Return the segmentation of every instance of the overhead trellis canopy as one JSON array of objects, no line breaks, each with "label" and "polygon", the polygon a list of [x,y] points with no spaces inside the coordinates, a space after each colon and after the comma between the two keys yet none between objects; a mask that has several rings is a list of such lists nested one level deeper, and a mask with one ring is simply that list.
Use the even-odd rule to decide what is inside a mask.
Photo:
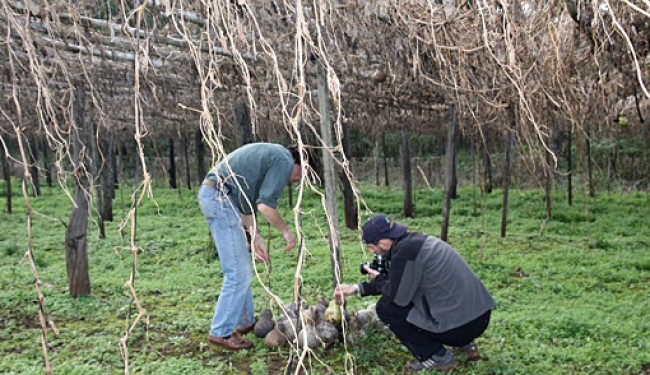
[{"label": "overhead trellis canopy", "polygon": [[587,103],[599,90],[602,101],[614,101],[621,90],[627,95],[648,96],[648,14],[642,1],[610,2],[487,2],[423,1],[358,3],[353,1],[305,2],[250,1],[224,2],[211,1],[179,2],[152,0],[134,3],[2,1],[3,67],[3,92],[11,97],[13,90],[19,97],[25,122],[35,129],[55,128],[71,102],[74,82],[85,82],[101,124],[127,128],[134,119],[136,103],[145,126],[153,133],[157,119],[183,122],[187,128],[203,123],[218,129],[237,97],[246,96],[253,110],[253,129],[256,133],[258,124],[275,128],[280,124],[317,119],[314,105],[317,64],[327,66],[334,108],[339,114],[366,121],[352,121],[359,126],[380,122],[374,114],[386,110],[425,120],[451,102],[460,104],[461,113],[469,120],[460,125],[471,128],[500,118],[506,107],[517,104],[523,114],[519,134],[544,145],[547,135],[545,113],[551,110],[562,113],[580,128]]},{"label": "overhead trellis canopy", "polygon": [[[521,104],[534,132],[544,138],[536,103],[549,102],[563,112],[577,112],[570,105],[572,96],[580,94],[581,89],[569,86],[579,64],[598,67],[598,75],[587,73],[598,82],[604,74],[628,87],[637,82],[646,95],[648,40],[647,14],[641,3],[578,2],[579,8],[573,2],[484,2],[468,3],[419,1],[358,3],[341,1],[321,2],[197,2],[145,1],[140,4],[43,2],[4,0],[3,6],[3,92],[10,93],[16,86],[21,100],[34,100],[31,113],[47,114],[41,120],[55,115],[49,107],[67,107],[59,102],[71,96],[52,94],[69,91],[75,81],[87,82],[100,114],[124,119],[134,115],[130,103],[136,87],[144,110],[174,119],[181,112],[188,123],[198,123],[198,113],[228,108],[237,97],[245,93],[254,109],[264,107],[275,123],[289,122],[314,93],[316,60],[328,66],[331,89],[338,109],[354,115],[359,103],[417,113],[439,112],[442,103],[461,102],[481,124],[495,115],[477,114],[476,105],[498,110],[511,103]],[[8,61],[15,61],[12,73]]]}]

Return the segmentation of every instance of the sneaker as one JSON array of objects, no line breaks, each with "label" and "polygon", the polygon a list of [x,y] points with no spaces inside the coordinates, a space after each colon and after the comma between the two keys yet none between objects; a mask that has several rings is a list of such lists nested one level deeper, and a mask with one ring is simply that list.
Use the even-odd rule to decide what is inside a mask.
[{"label": "sneaker", "polygon": [[454,360],[454,356],[453,351],[447,350],[445,354],[441,356],[434,355],[428,359],[423,361],[409,361],[406,366],[407,371],[412,372],[418,372],[422,370],[429,369],[434,369],[440,371],[449,371],[459,364]]},{"label": "sneaker", "polygon": [[481,359],[481,356],[476,343],[474,342],[470,342],[470,343],[464,346],[459,348],[460,352],[466,355],[469,361],[476,361]]}]

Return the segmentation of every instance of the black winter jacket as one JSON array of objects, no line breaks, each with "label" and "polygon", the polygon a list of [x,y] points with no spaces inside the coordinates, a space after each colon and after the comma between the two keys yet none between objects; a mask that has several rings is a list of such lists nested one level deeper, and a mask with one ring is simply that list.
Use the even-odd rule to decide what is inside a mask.
[{"label": "black winter jacket", "polygon": [[360,296],[381,294],[385,298],[401,307],[414,303],[406,320],[422,329],[437,333],[445,332],[463,325],[477,318],[494,307],[496,303],[486,288],[459,253],[448,244],[438,238],[420,233],[407,233],[395,241],[388,254],[389,269],[387,275],[379,275],[373,280],[359,284]]}]

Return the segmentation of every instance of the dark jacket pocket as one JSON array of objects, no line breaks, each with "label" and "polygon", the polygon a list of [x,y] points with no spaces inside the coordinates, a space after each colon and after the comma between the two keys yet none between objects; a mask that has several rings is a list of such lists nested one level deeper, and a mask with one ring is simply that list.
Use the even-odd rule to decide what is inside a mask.
[{"label": "dark jacket pocket", "polygon": [[428,318],[429,317],[430,318],[434,325],[438,325],[439,323],[433,316],[431,312],[431,310],[426,297],[424,294],[421,298],[422,298],[422,304],[423,308],[426,312]]}]

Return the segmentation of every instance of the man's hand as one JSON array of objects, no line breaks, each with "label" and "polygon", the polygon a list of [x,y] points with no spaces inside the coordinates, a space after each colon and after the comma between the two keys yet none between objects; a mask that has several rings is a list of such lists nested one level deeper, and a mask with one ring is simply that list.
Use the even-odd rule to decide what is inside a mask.
[{"label": "man's hand", "polygon": [[368,263],[367,263],[363,265],[364,268],[367,272],[369,278],[374,279],[381,273],[377,271],[371,268],[370,268]]},{"label": "man's hand", "polygon": [[268,250],[261,235],[257,234],[256,234],[253,246],[254,244],[255,259],[264,263],[268,262],[269,257],[268,256]]},{"label": "man's hand", "polygon": [[283,236],[287,243],[287,245],[285,248],[285,253],[288,252],[296,246],[296,237],[290,230],[286,230],[288,231],[283,232]]},{"label": "man's hand", "polygon": [[258,210],[267,221],[281,232],[288,245],[285,248],[285,252],[288,252],[296,246],[296,237],[291,231],[283,220],[280,216],[276,209],[267,205],[263,203],[259,203],[257,206]]},{"label": "man's hand", "polygon": [[334,297],[336,301],[341,305],[344,301],[344,297],[356,294],[359,290],[357,285],[343,284],[339,284],[334,291]]}]

